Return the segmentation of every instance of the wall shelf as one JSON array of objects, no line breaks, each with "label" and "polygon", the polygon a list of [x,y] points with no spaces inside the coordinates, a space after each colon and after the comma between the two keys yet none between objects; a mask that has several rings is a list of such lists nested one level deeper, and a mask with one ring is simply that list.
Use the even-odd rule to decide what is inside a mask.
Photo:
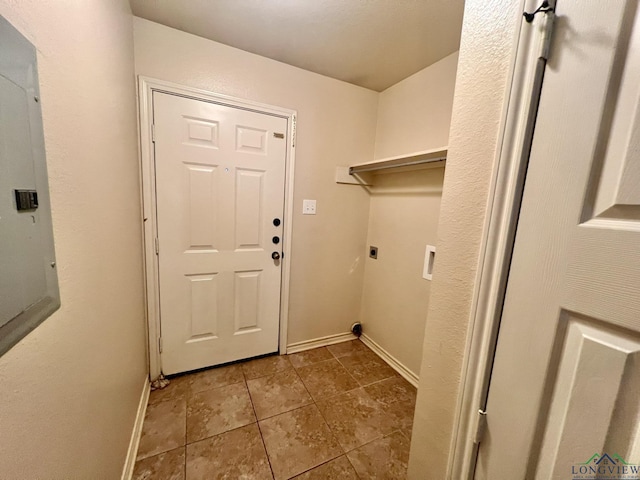
[{"label": "wall shelf", "polygon": [[349,167],[349,174],[351,175],[368,172],[375,172],[384,170],[408,167],[417,168],[422,168],[427,165],[432,166],[444,166],[447,154],[447,146],[441,148],[418,152],[400,156],[387,158],[353,165]]}]

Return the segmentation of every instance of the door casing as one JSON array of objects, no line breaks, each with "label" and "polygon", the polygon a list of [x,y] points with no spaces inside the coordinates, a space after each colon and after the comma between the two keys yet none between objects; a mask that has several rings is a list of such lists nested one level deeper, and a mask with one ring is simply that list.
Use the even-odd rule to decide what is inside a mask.
[{"label": "door casing", "polygon": [[287,143],[285,173],[285,198],[284,237],[282,243],[282,250],[285,254],[282,260],[282,277],[280,303],[279,336],[279,354],[286,354],[290,273],[290,259],[293,212],[293,189],[297,112],[292,110],[176,84],[144,76],[138,76],[138,100],[139,116],[142,219],[144,242],[144,257],[145,281],[149,376],[152,381],[162,373],[160,349],[159,280],[158,258],[156,254],[156,240],[157,236],[154,153],[153,138],[153,91],[160,92],[204,101],[217,103],[232,107],[281,117],[287,119]]}]

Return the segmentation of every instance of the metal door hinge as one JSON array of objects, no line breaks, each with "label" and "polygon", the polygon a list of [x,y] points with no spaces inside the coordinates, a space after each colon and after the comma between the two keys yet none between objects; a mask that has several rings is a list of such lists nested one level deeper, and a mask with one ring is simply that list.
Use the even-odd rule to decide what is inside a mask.
[{"label": "metal door hinge", "polygon": [[152,124],[151,127],[151,131],[152,141],[154,144],[156,140],[155,125],[156,124]]},{"label": "metal door hinge", "polygon": [[292,118],[292,147],[295,147],[296,139],[296,123],[297,123],[296,119],[296,115],[293,115]]},{"label": "metal door hinge", "polygon": [[527,23],[532,23],[535,17],[539,13],[543,13],[554,12],[555,5],[550,4],[556,2],[549,2],[548,0],[544,0],[538,8],[534,11],[530,13],[524,11],[523,15]]},{"label": "metal door hinge", "polygon": [[156,255],[159,255],[159,241],[157,237],[156,237],[154,241],[155,243],[155,251]]},{"label": "metal door hinge", "polygon": [[478,410],[478,415],[476,429],[474,437],[474,444],[479,444],[483,439],[487,426],[487,412],[481,409]]},{"label": "metal door hinge", "polygon": [[158,339],[158,343],[159,353],[162,353],[163,349],[163,346],[162,337],[159,337]]},{"label": "metal door hinge", "polygon": [[555,0],[545,0],[536,10],[530,13],[524,12],[525,21],[528,23],[532,23],[535,17],[538,13],[542,13],[545,17],[540,52],[539,57],[547,61],[549,57],[550,50],[553,31],[555,24]]},{"label": "metal door hinge", "polygon": [[[544,34],[543,41],[541,47],[541,53],[539,58],[543,58],[546,62],[549,59],[552,39],[553,39],[553,33],[555,25],[555,11],[552,9],[547,11],[545,17],[546,21],[544,29]],[[550,3],[555,4],[555,1]]]}]

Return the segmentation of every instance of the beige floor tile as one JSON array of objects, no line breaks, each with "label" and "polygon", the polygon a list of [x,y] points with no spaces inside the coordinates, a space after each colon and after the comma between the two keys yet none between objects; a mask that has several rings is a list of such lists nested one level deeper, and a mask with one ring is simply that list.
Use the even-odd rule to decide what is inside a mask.
[{"label": "beige floor tile", "polygon": [[295,409],[313,402],[304,385],[295,370],[289,369],[266,377],[261,377],[256,379],[248,380],[247,384],[256,414],[259,420]]},{"label": "beige floor tile", "polygon": [[154,456],[143,459],[136,462],[133,475],[132,480],[185,480],[185,447],[179,447],[179,448]]},{"label": "beige floor tile", "polygon": [[400,432],[395,432],[389,436],[376,440],[348,453],[347,455],[361,479],[380,480],[402,480],[407,478],[407,468],[409,456],[409,442]]},{"label": "beige floor tile", "polygon": [[187,428],[187,444],[255,422],[256,419],[247,388],[244,383],[237,383],[228,386],[212,389],[197,393],[191,396],[188,401],[186,422]]},{"label": "beige floor tile", "polygon": [[215,479],[271,480],[273,478],[261,437],[257,424],[252,424],[191,444],[187,446],[186,472],[188,480]]},{"label": "beige floor tile", "polygon": [[149,399],[149,404],[154,404],[163,401],[179,399],[186,399],[187,397],[189,386],[189,375],[183,375],[169,379],[170,383],[164,388],[151,391]]},{"label": "beige floor tile", "polygon": [[361,446],[375,439],[380,438],[398,429],[396,423],[393,418],[388,416],[379,403],[372,399],[362,388],[358,389],[318,402],[318,407],[329,426],[345,451],[348,451]]},{"label": "beige floor tile", "polygon": [[409,439],[411,438],[415,409],[415,402],[410,400],[405,400],[403,401],[395,402],[383,407],[383,409],[389,417],[389,418],[393,420],[395,428],[400,430],[407,435]]},{"label": "beige floor tile", "polygon": [[348,355],[342,356],[338,359],[342,364],[357,381],[363,386],[371,384],[378,381],[393,377],[398,375],[390,366],[374,353],[369,350],[352,353]]},{"label": "beige floor tile", "polygon": [[247,380],[269,375],[288,369],[292,368],[292,365],[286,355],[274,355],[270,356],[248,361],[248,362],[240,364]]},{"label": "beige floor tile", "polygon": [[362,351],[371,351],[359,340],[354,340],[350,341],[344,342],[328,346],[327,349],[337,358],[357,352]]},{"label": "beige floor tile", "polygon": [[212,368],[188,375],[189,389],[189,393],[193,394],[214,388],[216,388],[238,383],[244,382],[244,377],[241,366],[236,364],[222,367]]},{"label": "beige floor tile", "polygon": [[315,401],[347,391],[360,387],[358,383],[340,363],[337,359],[331,359],[301,368],[297,370],[307,389]]},{"label": "beige floor tile", "polygon": [[295,480],[359,480],[354,468],[345,455],[338,458],[313,469],[307,472],[295,477]]},{"label": "beige floor tile", "polygon": [[330,351],[326,347],[318,348],[297,353],[288,355],[290,361],[295,368],[299,368],[326,360],[334,358]]},{"label": "beige floor tile", "polygon": [[260,427],[268,455],[276,480],[288,479],[343,454],[342,450],[315,405],[309,405],[259,422]]},{"label": "beige floor tile", "polygon": [[177,448],[185,444],[186,406],[186,399],[174,399],[150,405],[147,408],[140,441],[137,458],[142,459]]},{"label": "beige floor tile", "polygon": [[365,387],[365,391],[375,400],[385,406],[400,401],[415,402],[418,390],[403,378],[398,376],[396,377],[392,377]]},{"label": "beige floor tile", "polygon": [[387,415],[394,420],[396,427],[406,434],[409,439],[411,438],[417,391],[414,387],[401,377],[397,376],[364,387],[365,391],[382,406]]}]

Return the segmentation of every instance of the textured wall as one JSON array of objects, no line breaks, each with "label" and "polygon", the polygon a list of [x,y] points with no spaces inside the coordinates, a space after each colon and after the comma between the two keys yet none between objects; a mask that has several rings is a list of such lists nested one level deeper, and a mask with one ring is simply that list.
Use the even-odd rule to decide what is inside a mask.
[{"label": "textured wall", "polygon": [[62,308],[0,359],[0,479],[115,479],[121,474],[146,373],[146,365],[136,123],[132,18],[127,1],[41,2],[34,0],[0,0],[0,12],[38,48],[44,130],[51,196],[53,222]]},{"label": "textured wall", "polygon": [[[377,98],[376,92],[332,79],[141,19],[134,18],[136,70],[138,74],[291,109],[298,110],[294,198],[293,232],[291,257],[291,277],[288,343],[292,343],[347,332],[359,314],[363,277],[369,203],[368,194],[360,187],[335,184],[335,167],[372,160],[375,137]],[[302,215],[302,199],[317,199],[317,216]]]},{"label": "textured wall", "polygon": [[494,165],[499,146],[499,134],[507,88],[510,82],[509,70],[517,27],[521,21],[521,2],[504,3],[498,0],[467,0],[466,4],[454,99],[448,156],[438,230],[438,249],[425,332],[419,391],[416,410],[409,470],[409,478],[413,480],[441,480],[445,478],[457,400],[460,390],[461,369],[475,284],[488,198]]}]

